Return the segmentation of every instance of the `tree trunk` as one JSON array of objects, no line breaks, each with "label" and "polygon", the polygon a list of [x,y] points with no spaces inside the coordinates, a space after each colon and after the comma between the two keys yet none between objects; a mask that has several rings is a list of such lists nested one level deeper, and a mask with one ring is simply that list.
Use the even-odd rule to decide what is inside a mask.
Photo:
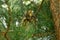
[{"label": "tree trunk", "polygon": [[54,22],[54,26],[56,34],[56,38],[58,39],[55,40],[60,40],[60,0],[50,0],[50,7],[51,9]]}]

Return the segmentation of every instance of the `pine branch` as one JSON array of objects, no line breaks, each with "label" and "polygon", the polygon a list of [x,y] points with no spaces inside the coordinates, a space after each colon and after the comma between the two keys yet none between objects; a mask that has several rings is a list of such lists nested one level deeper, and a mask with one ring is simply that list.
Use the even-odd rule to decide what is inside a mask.
[{"label": "pine branch", "polygon": [[11,21],[11,12],[10,7],[8,3],[8,1],[10,0],[6,1],[8,0],[5,0],[5,3],[8,7],[7,6],[8,10],[9,19],[8,20],[10,21],[8,21],[6,30],[4,34],[4,37],[7,39],[5,40],[10,40],[8,37],[7,33],[8,33],[10,27]]}]

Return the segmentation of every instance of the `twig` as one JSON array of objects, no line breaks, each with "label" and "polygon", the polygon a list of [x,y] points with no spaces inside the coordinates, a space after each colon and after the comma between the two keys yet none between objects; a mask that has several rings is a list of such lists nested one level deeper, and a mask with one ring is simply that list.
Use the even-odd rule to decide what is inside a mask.
[{"label": "twig", "polygon": [[36,17],[37,16],[39,11],[41,10],[43,2],[45,1],[43,0],[41,4],[38,6],[36,10],[37,10],[35,13]]},{"label": "twig", "polygon": [[4,37],[7,39],[5,40],[9,40],[7,33],[8,33],[10,27],[11,21],[11,12],[10,7],[7,2],[10,0],[7,1],[5,0],[5,4],[9,7],[7,7],[8,9],[8,13],[9,17],[8,21],[9,20],[7,24],[7,28],[4,34]]}]

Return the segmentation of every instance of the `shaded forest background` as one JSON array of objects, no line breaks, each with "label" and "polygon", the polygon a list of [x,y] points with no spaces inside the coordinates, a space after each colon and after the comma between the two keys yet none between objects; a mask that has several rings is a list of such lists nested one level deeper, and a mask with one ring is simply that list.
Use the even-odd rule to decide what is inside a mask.
[{"label": "shaded forest background", "polygon": [[60,20],[59,22],[60,18],[60,13],[59,15],[60,12],[59,11],[60,5],[59,7],[60,2],[59,4],[60,0],[55,1],[53,0],[0,0],[0,40],[60,40],[60,33],[59,35],[60,31],[60,22],[59,24]]}]

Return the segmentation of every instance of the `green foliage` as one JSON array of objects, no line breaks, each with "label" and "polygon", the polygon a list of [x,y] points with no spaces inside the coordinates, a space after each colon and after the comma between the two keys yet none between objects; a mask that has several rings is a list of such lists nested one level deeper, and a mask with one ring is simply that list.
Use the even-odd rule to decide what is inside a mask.
[{"label": "green foliage", "polygon": [[[38,40],[38,39],[41,40],[42,39],[42,40],[44,40],[44,38],[47,40],[49,39],[49,40],[56,40],[54,39],[54,27],[53,27],[53,20],[52,19],[51,11],[50,11],[50,3],[49,3],[49,0],[47,0],[43,2],[43,4],[40,10],[40,11],[37,10],[38,9],[38,4],[35,4],[34,2],[27,5],[24,4],[22,4],[23,2],[20,1],[20,0],[9,0],[8,3],[11,11],[12,22],[10,26],[9,31],[7,35],[9,36],[10,40],[30,40],[31,39],[31,40]],[[37,24],[35,26],[33,22],[26,23],[27,25],[23,25],[23,24],[21,24],[21,20],[23,19],[23,15],[24,15],[25,11],[29,10],[30,9],[34,11],[34,13],[38,14],[38,16],[36,18],[38,19]],[[4,24],[1,22],[1,17],[5,17],[6,18],[6,23],[7,23],[7,21],[10,21],[8,20],[9,19],[8,10],[6,8],[4,8],[1,6],[2,5],[5,3],[0,0],[0,30],[1,30],[0,34],[1,36],[0,36],[0,40],[6,40],[6,38],[3,35],[1,35],[1,32],[3,32],[6,31],[6,28],[4,28],[5,27]],[[19,23],[18,26],[16,27],[16,21],[18,20]],[[33,38],[32,35],[35,34]],[[24,0],[24,1],[28,1],[28,0]],[[35,12],[38,11],[38,13]],[[41,34],[40,36],[39,34]],[[48,38],[48,36],[50,37]],[[41,39],[39,39],[40,37]],[[3,19],[2,19],[3,20]],[[37,35],[38,34],[38,35]],[[50,38],[50,39],[49,38]]]}]

